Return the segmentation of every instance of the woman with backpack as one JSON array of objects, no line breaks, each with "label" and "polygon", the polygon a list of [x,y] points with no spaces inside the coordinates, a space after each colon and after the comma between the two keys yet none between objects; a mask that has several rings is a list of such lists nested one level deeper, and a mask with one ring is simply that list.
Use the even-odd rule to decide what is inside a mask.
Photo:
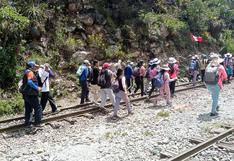
[{"label": "woman with backpack", "polygon": [[121,99],[125,99],[123,100],[125,101],[128,112],[128,114],[131,114],[132,113],[131,108],[130,102],[128,97],[128,93],[126,83],[126,79],[125,77],[122,69],[118,69],[117,71],[116,78],[112,86],[113,87],[114,95],[115,93],[115,98],[116,104],[115,102],[114,109],[113,118],[118,118],[117,112],[118,112],[119,107]]},{"label": "woman with backpack", "polygon": [[170,73],[168,73],[170,69],[168,66],[169,65],[164,65],[159,69],[161,69],[159,75],[160,73],[160,77],[162,81],[162,84],[160,88],[160,95],[157,97],[156,98],[154,102],[154,105],[157,106],[158,101],[162,100],[160,99],[165,99],[166,101],[166,105],[171,106],[171,100],[170,102],[171,97],[169,83],[170,82],[174,81],[177,78],[171,79],[169,74]]},{"label": "woman with backpack", "polygon": [[210,115],[211,116],[215,116],[218,114],[217,111],[219,107],[218,105],[218,101],[220,90],[221,90],[223,86],[222,82],[225,80],[227,80],[227,75],[224,66],[220,64],[224,61],[224,60],[218,57],[220,56],[217,55],[213,55],[212,59],[210,63],[207,67],[205,73],[205,82],[208,89],[212,97],[212,109]]}]

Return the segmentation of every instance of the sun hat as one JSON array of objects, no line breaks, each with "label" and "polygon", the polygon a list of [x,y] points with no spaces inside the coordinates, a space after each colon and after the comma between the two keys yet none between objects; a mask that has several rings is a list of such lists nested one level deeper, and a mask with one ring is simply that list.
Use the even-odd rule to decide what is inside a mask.
[{"label": "sun hat", "polygon": [[210,65],[213,66],[217,66],[224,61],[224,59],[217,57],[215,57],[211,60]]},{"label": "sun hat", "polygon": [[84,64],[90,65],[90,64],[89,60],[84,60]]},{"label": "sun hat", "polygon": [[104,63],[102,67],[105,68],[105,69],[110,67],[112,65],[108,63]]},{"label": "sun hat", "polygon": [[177,62],[177,61],[174,57],[170,57],[168,60],[169,65],[170,64],[173,64]]},{"label": "sun hat", "polygon": [[228,57],[230,57],[231,59],[232,55],[231,53],[227,53],[223,56]]},{"label": "sun hat", "polygon": [[171,69],[167,66],[169,65],[164,64],[164,65],[160,67],[160,69],[168,71],[169,70]]}]

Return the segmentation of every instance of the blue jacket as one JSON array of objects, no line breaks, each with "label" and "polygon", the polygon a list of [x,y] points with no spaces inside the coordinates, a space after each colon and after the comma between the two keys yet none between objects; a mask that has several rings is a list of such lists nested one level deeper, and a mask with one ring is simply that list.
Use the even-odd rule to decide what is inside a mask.
[{"label": "blue jacket", "polygon": [[125,74],[126,79],[130,79],[131,78],[133,74],[133,70],[131,66],[129,65],[128,64],[126,68],[125,66],[124,72],[124,76]]},{"label": "blue jacket", "polygon": [[87,81],[88,76],[89,72],[88,67],[86,65],[82,64],[79,68],[77,72],[78,74],[80,72],[81,73],[79,77],[79,80],[82,81]]}]

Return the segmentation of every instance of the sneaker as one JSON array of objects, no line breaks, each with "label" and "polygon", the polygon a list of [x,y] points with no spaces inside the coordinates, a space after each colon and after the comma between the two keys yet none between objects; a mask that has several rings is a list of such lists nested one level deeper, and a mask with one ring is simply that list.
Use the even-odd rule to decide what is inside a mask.
[{"label": "sneaker", "polygon": [[135,112],[129,111],[128,110],[128,115],[133,115],[134,113]]},{"label": "sneaker", "polygon": [[60,111],[61,110],[57,109],[51,112],[54,114],[56,114],[60,112]]},{"label": "sneaker", "polygon": [[219,114],[217,113],[210,113],[210,116],[217,116]]},{"label": "sneaker", "polygon": [[34,123],[34,127],[40,128],[44,126],[40,123]]},{"label": "sneaker", "polygon": [[220,106],[218,105],[216,109],[218,112],[220,107]]},{"label": "sneaker", "polygon": [[120,118],[118,115],[113,115],[112,118],[112,120],[116,120]]}]

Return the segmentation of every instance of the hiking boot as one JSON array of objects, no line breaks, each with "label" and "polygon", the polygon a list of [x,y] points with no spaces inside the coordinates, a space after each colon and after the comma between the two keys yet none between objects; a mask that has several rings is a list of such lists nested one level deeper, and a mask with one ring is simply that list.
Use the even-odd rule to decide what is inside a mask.
[{"label": "hiking boot", "polygon": [[112,120],[116,120],[120,118],[118,115],[113,115],[112,118]]},{"label": "hiking boot", "polygon": [[84,104],[84,101],[81,101],[80,104]]},{"label": "hiking boot", "polygon": [[210,116],[217,116],[219,114],[217,113],[210,113]]}]

